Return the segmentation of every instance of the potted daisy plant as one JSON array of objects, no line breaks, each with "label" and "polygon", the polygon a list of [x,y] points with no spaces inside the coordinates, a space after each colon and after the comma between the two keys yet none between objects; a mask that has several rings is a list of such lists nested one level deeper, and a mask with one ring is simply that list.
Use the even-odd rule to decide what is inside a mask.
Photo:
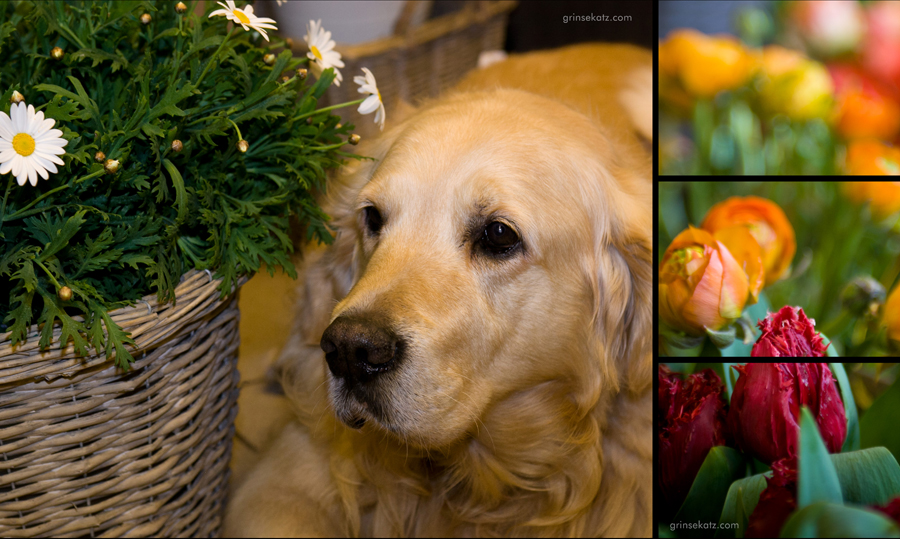
[{"label": "potted daisy plant", "polygon": [[333,111],[356,104],[383,128],[384,110],[372,72],[355,77],[362,99],[329,107],[317,106],[328,86],[342,81],[340,55],[320,22],[309,22],[308,55],[295,57],[283,41],[266,32],[277,30],[277,20],[256,16],[250,3],[208,2],[201,17],[192,3],[156,1],[92,1],[50,2],[16,0],[0,3],[0,246],[0,472],[0,536],[106,533],[112,535],[175,535],[216,533],[224,493],[236,401],[237,287],[265,263],[271,273],[278,265],[294,277],[290,221],[299,220],[309,239],[331,240],[327,219],[313,195],[326,188],[327,172],[355,155],[344,148],[360,139]]}]

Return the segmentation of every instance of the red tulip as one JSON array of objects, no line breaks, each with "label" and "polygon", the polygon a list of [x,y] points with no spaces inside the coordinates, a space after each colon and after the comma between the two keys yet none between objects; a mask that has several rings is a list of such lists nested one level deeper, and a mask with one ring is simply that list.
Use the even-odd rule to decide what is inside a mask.
[{"label": "red tulip", "polygon": [[772,465],[772,477],[766,477],[767,487],[761,494],[755,509],[750,516],[745,537],[749,538],[758,537],[778,537],[784,524],[792,512],[796,509],[797,469],[796,457],[776,461]]},{"label": "red tulip", "polygon": [[668,510],[673,512],[681,506],[705,458],[712,447],[725,444],[724,428],[725,424],[724,400],[722,396],[723,381],[709,368],[689,376],[683,381],[665,366],[661,364],[658,371],[659,381],[659,406],[657,410],[660,456],[660,486]]},{"label": "red tulip", "polygon": [[874,506],[874,510],[875,509],[883,513],[888,516],[893,520],[900,524],[900,496],[898,496],[883,506]]},{"label": "red tulip", "polygon": [[816,420],[821,435],[829,452],[839,452],[846,436],[847,424],[844,407],[829,367],[824,363],[749,363],[743,366],[734,366],[741,374],[734,388],[728,419],[728,428],[738,448],[768,464],[797,454],[800,406],[807,406]]},{"label": "red tulip", "polygon": [[758,326],[762,333],[751,351],[751,357],[825,357],[827,348],[820,334],[815,331],[815,321],[807,318],[802,309],[786,306],[777,313],[771,313],[764,319],[759,321]]}]

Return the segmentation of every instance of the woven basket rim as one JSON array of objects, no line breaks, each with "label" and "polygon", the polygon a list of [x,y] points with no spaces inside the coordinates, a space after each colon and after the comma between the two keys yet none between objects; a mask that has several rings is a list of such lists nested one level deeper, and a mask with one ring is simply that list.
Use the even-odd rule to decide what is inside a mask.
[{"label": "woven basket rim", "polygon": [[[222,279],[213,279],[211,272],[191,270],[183,274],[175,290],[175,300],[170,302],[159,302],[155,293],[148,294],[131,306],[122,307],[109,312],[111,319],[134,339],[136,346],[128,346],[132,354],[138,354],[170,335],[176,326],[188,324],[207,313],[233,294],[248,280],[249,276],[240,278],[231,292],[224,300],[220,300],[219,286]],[[57,325],[54,329],[51,344],[42,350],[39,346],[39,324],[32,324],[28,329],[26,341],[12,346],[11,332],[0,333],[0,384],[39,378],[51,380],[59,376],[69,376],[79,371],[115,360],[115,351],[107,358],[106,353],[83,355],[77,354],[70,342],[60,344],[61,328]]]}]

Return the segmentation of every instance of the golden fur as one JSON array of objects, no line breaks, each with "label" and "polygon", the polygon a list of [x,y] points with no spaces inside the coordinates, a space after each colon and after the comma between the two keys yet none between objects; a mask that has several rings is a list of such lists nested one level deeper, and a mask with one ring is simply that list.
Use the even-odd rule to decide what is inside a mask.
[{"label": "golden fur", "polygon": [[[233,496],[226,514],[226,536],[651,536],[652,443],[651,412],[651,160],[636,132],[649,136],[646,112],[652,109],[649,84],[650,53],[628,46],[586,45],[514,58],[468,76],[458,91],[426,105],[401,122],[387,115],[392,128],[359,151],[377,159],[352,164],[330,187],[325,205],[337,233],[335,244],[306,250],[300,319],[279,361],[285,389],[297,414]],[[350,313],[383,315],[412,339],[409,356],[382,388],[383,412],[377,417],[345,393],[328,368],[318,342],[332,319]],[[465,228],[479,215],[501,216],[520,234],[524,247],[518,255],[499,261],[475,255]],[[376,239],[363,232],[361,207],[376,204],[384,218],[384,229]],[[369,420],[359,431],[344,425],[353,416]]]}]

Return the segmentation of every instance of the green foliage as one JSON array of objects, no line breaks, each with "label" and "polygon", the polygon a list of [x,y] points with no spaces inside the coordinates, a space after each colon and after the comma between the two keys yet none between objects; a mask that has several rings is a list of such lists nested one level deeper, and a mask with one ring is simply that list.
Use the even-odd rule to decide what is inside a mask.
[{"label": "green foliage", "polygon": [[[132,359],[127,346],[135,343],[109,318],[107,311],[132,303],[152,291],[162,300],[172,300],[181,275],[191,269],[208,269],[221,279],[221,296],[229,294],[241,276],[257,271],[262,263],[283,267],[293,277],[292,244],[287,234],[292,217],[307,227],[308,237],[330,242],[327,219],[312,194],[325,188],[326,171],[341,164],[340,146],[353,125],[336,126],[341,118],[324,112],[310,115],[335,75],[328,69],[318,81],[292,76],[307,60],[283,50],[272,67],[263,63],[263,55],[283,48],[283,42],[266,43],[256,31],[231,30],[225,17],[197,17],[191,5],[183,16],[175,13],[172,1],[0,2],[0,110],[9,114],[11,93],[16,90],[62,130],[68,142],[60,171],[37,185],[19,187],[11,174],[0,178],[0,332],[8,332],[14,344],[28,340],[30,324],[38,323],[41,347],[49,346],[55,324],[62,327],[62,342],[71,341],[78,353],[104,352],[125,368]],[[93,156],[99,151],[121,163],[118,173],[108,175]],[[75,296],[65,303],[56,294],[61,286],[70,286]],[[251,144],[246,154],[237,150],[238,132]],[[61,61],[49,57],[55,45],[66,51]],[[139,22],[144,12],[153,15],[149,25]],[[184,144],[177,154],[171,146],[176,138]],[[207,12],[219,7],[208,1]]]}]

